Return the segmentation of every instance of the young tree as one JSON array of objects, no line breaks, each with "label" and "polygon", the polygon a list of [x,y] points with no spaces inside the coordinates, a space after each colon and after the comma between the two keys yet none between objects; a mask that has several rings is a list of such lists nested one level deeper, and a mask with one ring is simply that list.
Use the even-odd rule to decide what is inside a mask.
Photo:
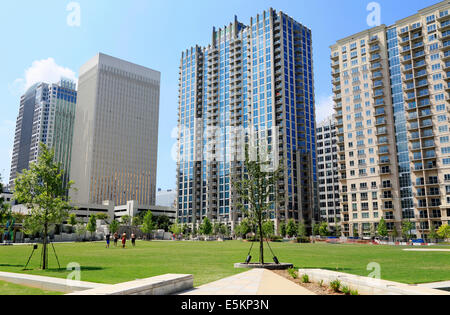
[{"label": "young tree", "polygon": [[398,238],[399,234],[396,226],[394,226],[394,228],[391,234],[391,237],[392,235],[394,241]]},{"label": "young tree", "polygon": [[[6,204],[4,204],[4,198],[2,197],[0,197],[0,226],[4,224],[5,222],[6,216],[8,211],[7,210]],[[1,176],[0,174],[0,196],[3,192],[3,186]],[[0,242],[3,236],[3,232],[1,236],[0,234]]]},{"label": "young tree", "polygon": [[389,234],[387,229],[387,225],[386,222],[384,218],[381,218],[380,222],[379,223],[377,231],[378,231],[378,235],[382,237],[387,237]]},{"label": "young tree", "polygon": [[153,215],[151,211],[147,211],[143,219],[141,230],[143,233],[147,234],[148,239],[150,239],[150,234],[155,230],[156,226],[153,220]]},{"label": "young tree", "polygon": [[450,237],[450,226],[448,224],[444,224],[438,229],[437,233],[439,236],[441,238],[445,240],[449,239]]},{"label": "young tree", "polygon": [[287,224],[286,231],[287,235],[291,238],[295,236],[297,236],[298,229],[296,224],[294,220],[295,219],[290,219]]},{"label": "young tree", "polygon": [[263,224],[263,228],[264,236],[267,238],[271,238],[274,236],[275,232],[275,226],[273,221],[272,220],[268,220]]},{"label": "young tree", "polygon": [[183,224],[182,227],[182,233],[184,236],[188,236],[190,232],[190,229],[188,225],[187,224]]},{"label": "young tree", "polygon": [[72,229],[72,231],[74,231],[74,227],[78,224],[77,219],[77,217],[75,213],[71,213],[69,216],[68,224],[71,225]]},{"label": "young tree", "polygon": [[97,225],[96,220],[97,220],[96,215],[94,215],[92,214],[89,219],[88,223],[86,227],[87,231],[89,231],[91,234],[91,240],[93,240],[95,233],[97,229]]},{"label": "young tree", "polygon": [[286,229],[286,224],[285,222],[281,222],[280,227],[280,235],[283,239],[287,234]]},{"label": "young tree", "polygon": [[211,222],[208,217],[205,217],[203,220],[202,224],[200,226],[200,232],[202,235],[209,236],[211,235],[213,231],[213,227],[211,223]]},{"label": "young tree", "polygon": [[414,223],[408,220],[404,220],[402,223],[402,233],[403,237],[407,239],[409,241],[411,238],[411,232],[414,227]]},{"label": "young tree", "polygon": [[131,222],[131,217],[129,215],[125,215],[121,217],[121,222],[123,226],[129,226]]},{"label": "young tree", "polygon": [[227,237],[228,231],[228,226],[222,223],[223,224],[220,224],[219,232],[222,237]]},{"label": "young tree", "polygon": [[326,237],[324,236],[329,236],[329,230],[328,223],[326,222],[322,222],[319,228],[319,232],[320,236]]},{"label": "young tree", "polygon": [[165,231],[169,231],[169,228],[171,224],[170,222],[170,218],[166,215],[160,215],[162,216],[157,216],[156,219],[157,228]]},{"label": "young tree", "polygon": [[313,226],[313,235],[315,236],[320,235],[320,225],[319,223],[315,223]]},{"label": "young tree", "polygon": [[218,223],[214,223],[213,226],[213,235],[216,236],[219,234],[220,230],[220,225]]},{"label": "young tree", "polygon": [[305,225],[302,220],[298,223],[297,236],[303,238],[307,237],[307,233]]},{"label": "young tree", "polygon": [[437,240],[439,237],[438,232],[437,234],[436,228],[433,222],[432,221],[430,227],[430,231],[429,238],[432,240]]},{"label": "young tree", "polygon": [[[265,221],[269,219],[270,213],[275,205],[278,198],[277,184],[283,173],[281,165],[276,171],[271,169],[272,166],[270,161],[266,162],[261,160],[261,153],[266,147],[257,147],[255,154],[254,159],[250,159],[249,146],[245,146],[245,162],[244,164],[246,172],[244,179],[232,183],[241,202],[238,206],[256,228],[259,233],[260,251],[260,264],[264,264],[264,252],[263,225]],[[247,203],[248,207],[243,204]]]},{"label": "young tree", "polygon": [[76,226],[76,233],[79,238],[85,237],[86,235],[86,225],[80,222]]},{"label": "young tree", "polygon": [[182,226],[176,223],[174,224],[170,227],[170,231],[177,236],[181,234],[182,232]]},{"label": "young tree", "polygon": [[27,205],[30,210],[29,215],[24,223],[25,228],[30,231],[39,232],[43,234],[43,243],[42,266],[44,270],[48,268],[48,247],[47,249],[49,229],[54,225],[61,224],[67,218],[70,207],[69,200],[67,192],[73,184],[72,180],[64,186],[63,176],[64,174],[60,164],[54,162],[54,151],[47,148],[47,146],[41,143],[39,147],[40,153],[36,163],[31,163],[29,169],[19,174],[15,181],[15,187],[14,198],[19,202]]},{"label": "young tree", "polygon": [[117,220],[113,220],[109,225],[109,229],[110,233],[114,234],[114,233],[118,232],[120,225],[120,224]]},{"label": "young tree", "polygon": [[335,211],[334,218],[335,225],[334,232],[334,236],[339,237],[343,236],[342,235],[342,230],[340,222],[340,218],[337,217],[336,213]]},{"label": "young tree", "polygon": [[252,227],[250,222],[248,218],[244,218],[241,222],[240,227],[241,231],[240,231],[244,239],[247,235],[248,234],[252,232]]},{"label": "young tree", "polygon": [[[4,227],[6,226],[8,220],[10,220],[12,216],[12,213],[9,204],[4,203],[4,198],[0,196],[0,244],[3,240],[3,239],[5,232],[6,231]],[[3,192],[3,187],[1,173],[0,175],[0,194],[4,193]]]},{"label": "young tree", "polygon": [[99,220],[104,221],[107,225],[108,223],[109,215],[105,213],[99,213],[96,215],[96,219]]},{"label": "young tree", "polygon": [[135,227],[141,226],[143,223],[143,218],[140,216],[136,216],[132,218],[132,226]]}]

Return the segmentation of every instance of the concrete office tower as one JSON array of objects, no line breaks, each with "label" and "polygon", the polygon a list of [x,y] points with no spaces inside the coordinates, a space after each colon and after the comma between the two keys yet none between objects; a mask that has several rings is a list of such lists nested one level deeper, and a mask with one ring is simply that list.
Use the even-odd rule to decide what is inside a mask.
[{"label": "concrete office tower", "polygon": [[175,208],[175,203],[177,196],[177,192],[178,191],[169,189],[170,190],[163,190],[159,189],[156,193],[156,206],[161,206],[166,207]]},{"label": "concrete office tower", "polygon": [[156,71],[99,53],[80,68],[79,95],[74,129],[73,154],[71,169],[71,178],[75,183],[76,190],[70,191],[73,202],[81,204],[101,204],[108,199],[118,205],[126,204],[131,199],[142,205],[153,205],[155,201],[155,194],[157,162],[160,82],[160,73]]},{"label": "concrete office tower", "polygon": [[228,26],[218,30],[213,29],[211,43],[206,47],[196,46],[183,52],[180,65],[178,168],[177,176],[178,192],[178,222],[192,225],[200,224],[206,216],[212,221],[226,223],[232,228],[241,221],[242,216],[232,182],[238,181],[244,177],[245,144],[249,144],[251,149],[265,147],[275,165],[279,159],[284,161],[284,176],[275,188],[282,197],[277,199],[275,193],[270,197],[275,201],[271,217],[277,223],[290,219],[303,220],[310,227],[313,220],[318,219],[315,198],[316,167],[314,91],[311,31],[285,14],[270,10],[251,19],[248,26],[238,22],[237,18]]},{"label": "concrete office tower", "polygon": [[318,124],[316,133],[317,141],[317,157],[318,179],[318,192],[320,216],[321,220],[328,223],[331,230],[336,232],[336,225],[340,225],[340,203],[338,161],[338,147],[337,142],[338,142],[336,126],[334,117],[330,117]]},{"label": "concrete office tower", "polygon": [[447,0],[422,10],[417,14],[401,20],[390,26],[382,25],[340,40],[331,47],[333,86],[338,132],[342,198],[343,229],[346,235],[373,235],[382,216],[386,219],[389,231],[401,233],[401,222],[407,220],[416,223],[412,233],[419,237],[428,236],[432,224],[437,227],[450,220],[450,139],[449,126],[450,30],[450,5]]},{"label": "concrete office tower", "polygon": [[17,120],[10,179],[10,186],[14,187],[14,180],[21,171],[29,168],[29,163],[36,162],[39,155],[39,144],[42,143],[55,150],[55,161],[61,164],[64,174],[64,182],[67,183],[69,177],[73,131],[77,94],[75,83],[66,79],[62,79],[59,83],[52,84],[42,83],[38,83],[33,86],[22,96],[18,119]]}]

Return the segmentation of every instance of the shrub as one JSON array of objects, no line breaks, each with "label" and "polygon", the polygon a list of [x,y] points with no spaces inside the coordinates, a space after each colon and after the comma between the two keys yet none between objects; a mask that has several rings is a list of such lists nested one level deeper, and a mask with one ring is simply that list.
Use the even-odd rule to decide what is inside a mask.
[{"label": "shrub", "polygon": [[330,286],[334,292],[340,292],[341,282],[339,280],[335,280],[330,283]]},{"label": "shrub", "polygon": [[289,275],[294,279],[297,279],[298,277],[297,273],[293,268],[289,268],[288,271]]},{"label": "shrub", "polygon": [[283,240],[281,237],[277,236],[272,236],[270,239],[271,242],[282,242]]},{"label": "shrub", "polygon": [[302,275],[302,279],[301,277],[302,283],[309,283],[309,276],[305,274],[306,275]]},{"label": "shrub", "polygon": [[342,293],[344,293],[346,295],[350,295],[351,291],[349,288],[350,287],[344,286],[342,289]]},{"label": "shrub", "polygon": [[356,290],[351,290],[350,293],[350,295],[355,296],[359,295],[359,292]]},{"label": "shrub", "polygon": [[297,239],[298,243],[310,243],[310,239],[307,237],[298,237]]}]

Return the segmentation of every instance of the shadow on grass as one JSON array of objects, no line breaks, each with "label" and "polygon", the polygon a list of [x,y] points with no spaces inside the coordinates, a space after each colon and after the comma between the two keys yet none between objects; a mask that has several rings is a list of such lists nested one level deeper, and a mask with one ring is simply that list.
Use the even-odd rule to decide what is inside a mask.
[{"label": "shadow on grass", "polygon": [[0,264],[0,267],[15,267],[22,268],[26,266],[24,265],[20,265],[4,264]]},{"label": "shadow on grass", "polygon": [[[23,271],[40,271],[56,273],[66,273],[74,270],[68,270],[64,268],[48,268],[45,270],[44,270],[37,268],[28,268],[26,269],[20,269]],[[107,268],[91,266],[82,267],[84,266],[81,267],[81,271],[98,271],[107,269]],[[14,266],[17,267],[25,267],[22,265],[20,266]],[[0,267],[2,266],[1,264]]]}]

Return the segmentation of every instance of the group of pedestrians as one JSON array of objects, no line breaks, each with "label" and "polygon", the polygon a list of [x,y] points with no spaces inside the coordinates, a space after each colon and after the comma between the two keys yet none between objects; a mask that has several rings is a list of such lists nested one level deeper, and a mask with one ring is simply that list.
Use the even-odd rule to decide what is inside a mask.
[{"label": "group of pedestrians", "polygon": [[[126,248],[127,236],[126,232],[125,234],[124,232],[121,237],[122,247],[124,249]],[[114,246],[117,247],[118,245],[119,235],[116,231],[113,236]],[[109,248],[110,246],[111,235],[109,232],[106,236],[106,248]],[[136,236],[133,232],[131,235],[132,246],[135,247],[136,245]]]}]

